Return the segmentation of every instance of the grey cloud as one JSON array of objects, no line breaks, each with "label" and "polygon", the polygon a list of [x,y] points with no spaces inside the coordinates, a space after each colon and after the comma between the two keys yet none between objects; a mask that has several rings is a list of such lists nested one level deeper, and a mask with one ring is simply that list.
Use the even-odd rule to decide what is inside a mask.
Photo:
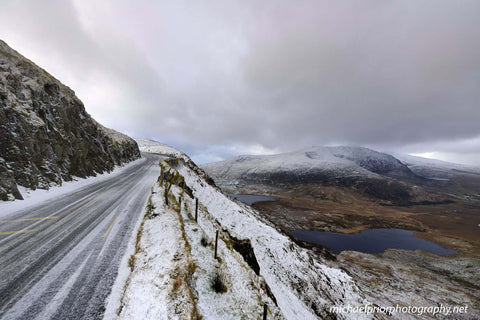
[{"label": "grey cloud", "polygon": [[[273,150],[288,150],[310,145],[353,144],[412,152],[431,151],[469,155],[467,160],[475,159],[475,148],[480,149],[480,125],[480,23],[477,16],[480,9],[479,1],[374,1],[206,1],[202,2],[180,1],[41,1],[6,1],[0,15],[0,26],[6,40],[23,54],[31,53],[35,61],[69,84],[80,96],[91,114],[106,125],[139,137],[150,137],[175,145],[205,161],[239,153],[266,152],[261,146]],[[472,141],[465,152],[448,147]]]},{"label": "grey cloud", "polygon": [[[332,23],[332,15],[338,19],[335,32],[330,31],[333,26],[315,16],[307,27],[299,29],[295,21],[309,15],[301,11],[298,17],[294,16],[288,31],[271,29],[273,42],[266,38],[256,45],[247,62],[246,77],[254,89],[275,97],[276,103],[272,107],[287,115],[281,122],[293,115],[292,125],[286,131],[285,138],[295,141],[296,124],[306,127],[306,132],[316,132],[322,142],[342,141],[359,144],[391,143],[402,144],[441,138],[465,138],[478,134],[478,122],[480,110],[477,105],[480,97],[479,82],[480,42],[472,7],[458,3],[454,6],[440,2],[417,2],[416,7],[407,2],[390,2],[375,10],[345,11],[345,6],[341,6],[341,12],[331,7],[326,21]],[[279,37],[276,32],[287,33]]]}]

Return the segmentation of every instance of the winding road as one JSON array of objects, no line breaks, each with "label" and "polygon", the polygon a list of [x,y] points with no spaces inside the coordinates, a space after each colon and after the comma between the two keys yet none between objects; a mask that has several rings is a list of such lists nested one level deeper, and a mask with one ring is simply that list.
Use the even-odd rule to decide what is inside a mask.
[{"label": "winding road", "polygon": [[105,304],[117,276],[119,268],[135,226],[140,217],[145,213],[145,207],[151,188],[159,173],[158,156],[144,155],[146,159],[125,168],[118,174],[42,204],[8,215],[8,220],[4,220],[0,212],[0,319],[102,319],[105,309]]}]

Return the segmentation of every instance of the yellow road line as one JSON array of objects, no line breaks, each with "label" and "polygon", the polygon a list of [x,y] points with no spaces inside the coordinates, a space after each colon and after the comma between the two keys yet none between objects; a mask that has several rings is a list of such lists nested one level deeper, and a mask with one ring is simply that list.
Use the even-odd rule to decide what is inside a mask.
[{"label": "yellow road line", "polygon": [[104,238],[109,232],[110,231],[117,220],[118,217],[116,217],[109,227],[103,235],[102,238]]},{"label": "yellow road line", "polygon": [[14,234],[21,233],[25,233],[34,232],[38,230],[36,229],[24,229],[26,230],[12,231],[0,232],[0,235]]},{"label": "yellow road line", "polygon": [[1,221],[0,219],[0,223],[7,223],[23,221],[31,221],[42,220],[55,219],[58,217],[54,216],[51,216],[47,217],[43,217],[33,218],[29,218],[13,220],[7,220]]}]

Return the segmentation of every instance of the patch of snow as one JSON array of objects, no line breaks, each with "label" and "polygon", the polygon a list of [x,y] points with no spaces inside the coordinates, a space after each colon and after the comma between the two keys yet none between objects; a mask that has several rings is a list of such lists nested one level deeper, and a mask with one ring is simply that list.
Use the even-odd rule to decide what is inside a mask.
[{"label": "patch of snow", "polygon": [[451,179],[445,178],[429,177],[425,177],[426,179],[440,181],[448,181]]},{"label": "patch of snow", "polygon": [[[121,301],[121,307],[118,319],[170,319],[168,307],[169,297],[168,295],[172,288],[173,279],[172,278],[175,267],[175,255],[182,250],[181,244],[181,232],[177,214],[172,210],[163,212],[158,218],[144,221],[141,239],[139,245],[141,251],[135,253],[135,268],[127,281],[127,286]],[[162,196],[154,195],[154,201],[157,202]],[[110,313],[106,319],[110,319],[111,316],[116,317]]]}]

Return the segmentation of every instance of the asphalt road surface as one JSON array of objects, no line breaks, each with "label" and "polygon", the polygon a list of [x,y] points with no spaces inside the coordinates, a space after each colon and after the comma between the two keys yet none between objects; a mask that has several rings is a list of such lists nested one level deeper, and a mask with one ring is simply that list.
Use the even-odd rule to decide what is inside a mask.
[{"label": "asphalt road surface", "polygon": [[0,319],[102,319],[106,301],[116,278],[120,264],[137,221],[145,212],[145,206],[151,187],[159,174],[159,170],[157,165],[159,157],[147,155],[147,159],[124,169],[121,173],[100,182],[96,182],[81,189],[26,210],[8,216],[8,220],[3,220],[0,213]]}]

